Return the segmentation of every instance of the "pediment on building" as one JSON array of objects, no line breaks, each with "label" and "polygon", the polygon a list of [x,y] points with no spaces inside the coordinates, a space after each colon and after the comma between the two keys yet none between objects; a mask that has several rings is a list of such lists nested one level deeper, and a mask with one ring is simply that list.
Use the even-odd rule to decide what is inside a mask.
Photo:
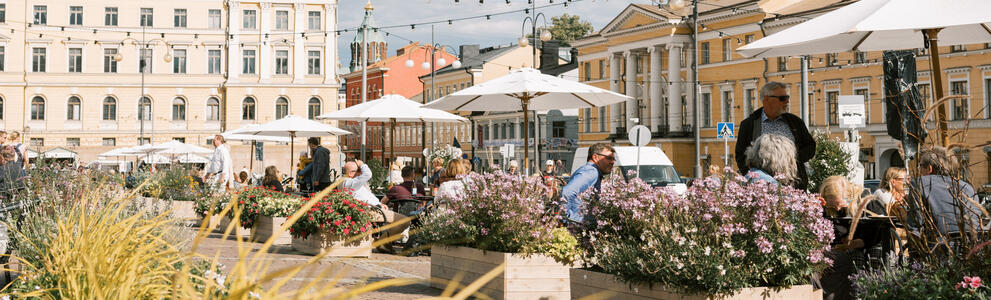
[{"label": "pediment on building", "polygon": [[631,4],[601,30],[600,34],[606,35],[612,33],[621,32],[636,28],[655,24],[659,23],[664,24],[668,24],[668,14],[662,11],[655,6],[647,5]]}]

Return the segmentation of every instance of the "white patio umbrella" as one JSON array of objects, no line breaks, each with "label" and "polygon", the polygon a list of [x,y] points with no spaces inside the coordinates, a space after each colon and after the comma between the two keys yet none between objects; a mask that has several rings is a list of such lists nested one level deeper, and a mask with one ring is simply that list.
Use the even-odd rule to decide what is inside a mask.
[{"label": "white patio umbrella", "polygon": [[201,163],[205,164],[210,162],[210,160],[209,159],[199,155],[185,155],[179,157],[178,160],[181,163]]},{"label": "white patio umbrella", "polygon": [[395,160],[394,149],[394,130],[397,122],[463,122],[468,120],[463,117],[440,110],[422,107],[423,104],[410,100],[400,95],[390,94],[378,99],[318,116],[317,119],[325,119],[349,121],[384,122],[390,122],[390,161]]},{"label": "white patio umbrella", "polygon": [[543,74],[532,68],[524,68],[511,71],[509,74],[451,94],[426,104],[424,107],[443,110],[472,111],[524,111],[523,129],[524,139],[524,166],[529,166],[528,115],[528,110],[541,110],[583,108],[599,107],[625,101],[631,97],[617,93],[581,83]]},{"label": "white patio umbrella", "polygon": [[253,170],[254,154],[256,142],[281,142],[290,143],[290,137],[283,137],[265,136],[244,134],[245,131],[255,128],[260,124],[249,124],[236,129],[225,132],[221,134],[226,140],[237,141],[251,141],[251,147],[249,151],[249,170]]},{"label": "white patio umbrella", "polygon": [[[766,37],[738,49],[738,53],[750,57],[771,57],[857,51],[869,51],[922,48],[929,46],[931,70],[940,70],[937,37],[940,43],[952,45],[991,42],[991,0],[861,0]],[[945,108],[941,104],[938,109],[939,135],[943,144],[946,138]],[[936,100],[943,96],[941,73],[937,71],[931,73]]]},{"label": "white patio umbrella", "polygon": [[155,164],[167,164],[171,162],[171,160],[167,157],[161,155],[155,154],[151,154],[142,158],[142,161],[146,163],[154,165]]},{"label": "white patio umbrella", "polygon": [[215,151],[206,148],[197,146],[174,140],[168,142],[156,145],[157,148],[161,148],[161,150],[155,151],[156,154],[171,155],[198,154],[207,154],[212,153]]},{"label": "white patio umbrella", "polygon": [[131,156],[135,156],[139,154],[133,153],[131,147],[122,147],[120,148],[116,148],[106,152],[100,154],[97,156],[104,157],[110,157]]},{"label": "white patio umbrella", "polygon": [[239,132],[239,134],[273,137],[288,137],[290,148],[290,164],[287,170],[292,170],[292,162],[294,158],[294,148],[293,141],[295,137],[318,137],[334,135],[346,135],[351,133],[342,129],[294,115],[289,115],[281,119],[262,124],[252,128]]}]

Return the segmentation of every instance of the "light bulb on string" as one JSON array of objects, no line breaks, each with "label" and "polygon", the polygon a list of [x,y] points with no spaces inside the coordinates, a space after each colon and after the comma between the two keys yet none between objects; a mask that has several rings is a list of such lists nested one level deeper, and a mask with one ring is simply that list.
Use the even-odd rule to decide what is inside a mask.
[{"label": "light bulb on string", "polygon": [[113,56],[113,60],[117,62],[119,62],[123,60],[123,58],[122,54],[118,52]]},{"label": "light bulb on string", "polygon": [[172,57],[171,53],[166,53],[164,57],[163,58],[165,62],[171,62],[173,59],[173,55]]},{"label": "light bulb on string", "polygon": [[507,7],[511,6],[511,4],[510,0],[506,0],[505,2]]}]

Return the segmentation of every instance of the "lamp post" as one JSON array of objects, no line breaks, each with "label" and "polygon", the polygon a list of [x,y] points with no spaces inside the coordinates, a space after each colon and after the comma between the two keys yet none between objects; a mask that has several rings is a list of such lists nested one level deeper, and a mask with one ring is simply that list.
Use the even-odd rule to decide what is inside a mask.
[{"label": "lamp post", "polygon": [[[697,63],[698,49],[698,0],[689,0],[692,11],[688,17],[691,21],[692,33],[691,32],[692,50],[692,61],[691,65],[692,77],[689,81],[692,83],[693,107],[694,138],[695,146],[695,161],[694,172],[696,178],[702,178],[701,155],[700,150],[701,146],[700,137],[700,111],[698,110],[699,104],[699,95],[701,86],[698,81],[698,67]],[[688,5],[685,0],[670,0],[667,5],[675,12],[681,11]]]},{"label": "lamp post", "polygon": [[[530,44],[525,34],[528,20],[531,25],[531,37],[534,37],[534,44],[532,48],[532,67],[538,70],[536,49],[541,46],[541,42],[545,42],[551,40],[552,36],[551,32],[545,28],[547,27],[546,16],[542,13],[537,13],[535,1],[530,1],[531,6],[530,11],[530,16],[525,17],[522,23],[521,36],[518,43],[520,47],[526,47]],[[540,142],[539,138],[540,132],[540,125],[539,118],[534,110],[534,116],[535,122],[534,127],[535,153],[536,161],[540,161],[539,152],[539,148]],[[537,40],[537,22],[541,17],[544,25]],[[525,159],[524,164],[524,174],[529,175],[530,166],[529,161]],[[529,124],[528,111],[523,111],[524,120],[524,124]],[[529,152],[529,148],[525,146],[530,142],[524,139],[524,151]]]},{"label": "lamp post", "polygon": [[[431,42],[429,48],[424,48],[424,51],[430,51],[430,62],[425,61],[420,66],[425,70],[430,69],[430,101],[435,100],[435,73],[437,65],[446,65],[446,60],[442,56],[439,60],[435,56],[438,47],[445,47],[451,49],[455,48],[434,42],[434,26],[431,24]],[[426,147],[426,137],[425,122],[421,122],[421,128],[423,128],[421,138],[421,143],[424,150]],[[436,132],[433,122],[431,125],[431,134],[432,144],[436,142]],[[408,58],[405,63],[406,68],[412,68],[416,65],[412,58]],[[462,64],[458,59],[451,63],[452,68],[460,68]],[[423,97],[427,98],[427,93],[424,93]],[[424,98],[424,104],[428,101]],[[456,52],[454,56],[459,56]],[[424,162],[425,166],[428,162]]]},{"label": "lamp post", "polygon": [[[143,52],[148,49],[148,44],[154,42],[160,41],[169,47],[169,43],[163,39],[158,38],[150,40],[145,40],[145,26],[142,26],[142,38],[140,42],[141,44],[138,56],[139,56],[139,70],[141,77],[140,90],[138,102],[139,139],[138,144],[141,145],[144,143],[144,124],[147,118],[145,114],[149,114],[144,105],[144,100],[148,99],[147,94],[145,91],[145,73],[147,72],[145,68],[148,67],[148,62],[146,62]],[[124,58],[119,50],[113,57],[114,62],[121,62]],[[167,63],[171,62],[173,58],[171,54],[168,50],[162,59]],[[130,37],[128,37],[121,41],[121,46],[126,40],[131,40],[132,44],[139,41]],[[161,36],[164,37],[164,32]]]}]

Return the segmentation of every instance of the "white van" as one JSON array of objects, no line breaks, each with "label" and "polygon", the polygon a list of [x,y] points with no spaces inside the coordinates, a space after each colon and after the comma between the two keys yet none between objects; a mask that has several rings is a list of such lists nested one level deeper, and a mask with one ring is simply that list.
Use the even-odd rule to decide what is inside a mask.
[{"label": "white van", "polygon": [[[683,194],[687,191],[687,186],[681,182],[680,177],[674,167],[672,162],[660,148],[654,146],[640,147],[640,166],[639,177],[652,186],[665,186],[673,188],[679,194]],[[630,146],[615,146],[615,151],[616,161],[614,165],[614,172],[621,172],[625,179],[628,175],[629,171],[637,171],[637,151],[638,147]],[[588,147],[583,147],[577,149],[574,155],[572,173],[587,162]]]}]

